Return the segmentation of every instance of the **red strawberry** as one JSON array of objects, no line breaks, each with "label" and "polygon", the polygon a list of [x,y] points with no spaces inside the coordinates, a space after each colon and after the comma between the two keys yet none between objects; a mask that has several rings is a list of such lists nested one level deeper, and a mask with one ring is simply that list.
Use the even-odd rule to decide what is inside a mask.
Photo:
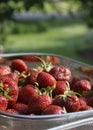
[{"label": "red strawberry", "polygon": [[18,83],[19,78],[18,74],[17,74],[13,72],[10,73],[5,76],[7,76],[14,80],[17,85]]},{"label": "red strawberry", "polygon": [[14,110],[16,109],[10,108],[12,109],[7,109],[5,112],[12,114],[19,114],[18,111]]},{"label": "red strawberry", "polygon": [[45,72],[43,72],[43,71],[39,73],[37,77],[37,81],[40,87],[41,88],[45,88],[49,86],[50,87],[54,87],[56,83],[56,82],[55,78],[51,75],[49,73]]},{"label": "red strawberry", "polygon": [[92,109],[92,107],[88,106],[85,98],[84,97],[80,97],[79,99],[80,105],[79,111],[80,109],[80,111]]},{"label": "red strawberry", "polygon": [[51,62],[55,64],[58,63],[58,57],[54,56],[41,56],[42,59],[46,62]]},{"label": "red strawberry", "polygon": [[2,92],[3,95],[7,97],[6,98],[8,99],[8,104],[9,106],[12,105],[17,101],[18,97],[19,89],[16,82],[11,78],[6,75],[2,76],[0,78],[0,84],[1,82],[0,88]]},{"label": "red strawberry", "polygon": [[91,83],[88,79],[84,78],[77,78],[75,77],[72,81],[72,89],[76,92],[89,91],[91,90]]},{"label": "red strawberry", "polygon": [[23,60],[19,59],[14,59],[16,60],[12,60],[11,65],[12,70],[16,70],[20,72],[24,72],[22,71],[27,72],[28,68],[26,64]]},{"label": "red strawberry", "polygon": [[93,107],[93,95],[87,98],[87,104],[92,107]]},{"label": "red strawberry", "polygon": [[0,96],[0,110],[5,111],[7,107],[8,103],[8,101],[5,96],[1,95]]},{"label": "red strawberry", "polygon": [[32,69],[31,68],[28,72],[29,76],[27,76],[26,80],[26,84],[30,84],[35,85],[36,81],[37,81],[38,71],[36,71]]},{"label": "red strawberry", "polygon": [[38,95],[38,93],[37,89],[32,86],[34,85],[29,84],[27,85],[26,85],[22,88],[20,88],[19,95],[19,101],[21,101],[23,103],[28,104],[30,99],[34,96]]},{"label": "red strawberry", "polygon": [[55,105],[50,105],[42,111],[42,115],[46,115],[55,114],[61,114],[65,113],[64,109],[62,107]]},{"label": "red strawberry", "polygon": [[39,95],[34,97],[30,100],[28,107],[29,111],[29,113],[40,114],[41,114],[42,111],[52,103],[52,101],[51,97],[45,94],[41,94],[43,95]]},{"label": "red strawberry", "polygon": [[65,106],[67,112],[74,112],[79,111],[80,107],[80,105],[79,98],[75,95],[71,95],[73,96],[68,96],[66,97],[64,106]]},{"label": "red strawberry", "polygon": [[63,107],[65,102],[62,96],[56,96],[55,98],[54,96],[53,103],[51,104]]},{"label": "red strawberry", "polygon": [[21,103],[15,103],[13,106],[14,109],[20,114],[28,114],[28,105]]},{"label": "red strawberry", "polygon": [[57,81],[56,86],[56,87],[53,91],[53,95],[56,96],[54,95],[64,94],[69,88],[70,90],[69,83],[65,81],[64,81]]},{"label": "red strawberry", "polygon": [[11,73],[11,68],[9,66],[5,65],[6,66],[0,65],[0,75],[5,75]]},{"label": "red strawberry", "polygon": [[54,75],[54,78],[58,81],[59,81],[63,80],[70,81],[71,75],[71,71],[67,68],[63,66],[54,66],[49,72],[53,77]]},{"label": "red strawberry", "polygon": [[20,58],[24,60],[24,61],[33,62],[38,62],[38,60],[35,56],[27,55],[26,56],[18,57]]}]

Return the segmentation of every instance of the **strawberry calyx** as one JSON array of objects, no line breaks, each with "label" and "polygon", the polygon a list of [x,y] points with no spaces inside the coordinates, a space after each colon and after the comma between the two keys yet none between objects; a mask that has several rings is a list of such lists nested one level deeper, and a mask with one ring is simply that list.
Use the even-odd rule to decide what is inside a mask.
[{"label": "strawberry calyx", "polygon": [[66,81],[66,90],[67,92],[70,91],[70,85],[68,81]]},{"label": "strawberry calyx", "polygon": [[66,90],[64,94],[60,94],[56,96],[62,98],[63,98],[64,101],[66,101],[67,97],[72,97],[74,95],[81,96],[81,94],[73,91],[71,90],[67,91]]},{"label": "strawberry calyx", "polygon": [[55,88],[55,87],[56,86],[52,87],[49,86],[45,88],[41,88],[39,91],[39,95],[43,94],[47,94],[48,95],[52,98],[52,93]]},{"label": "strawberry calyx", "polygon": [[0,81],[0,94],[6,97],[7,99],[12,100],[12,98],[8,95],[11,90],[11,87],[10,87],[6,89],[4,89],[4,86],[2,81]]},{"label": "strawberry calyx", "polygon": [[16,70],[14,71],[19,77],[19,79],[18,86],[23,87],[27,77],[28,76],[31,74],[27,74],[23,71],[24,72],[20,72]]},{"label": "strawberry calyx", "polygon": [[52,93],[54,89],[52,86],[52,89],[49,85],[48,87],[39,89],[38,86],[38,84],[34,86],[35,90],[36,88],[38,92],[38,95],[46,94],[50,96],[52,99]]},{"label": "strawberry calyx", "polygon": [[44,61],[41,57],[37,56],[35,56],[39,61],[40,59],[41,65],[41,66],[43,69],[44,70],[48,72],[49,72],[52,67],[53,67],[52,62],[47,63],[47,62]]}]

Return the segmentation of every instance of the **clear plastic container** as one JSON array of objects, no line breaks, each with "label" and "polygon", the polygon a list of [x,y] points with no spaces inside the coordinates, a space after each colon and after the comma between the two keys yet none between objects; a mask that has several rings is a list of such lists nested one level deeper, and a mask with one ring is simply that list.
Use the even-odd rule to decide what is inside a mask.
[{"label": "clear plastic container", "polygon": [[[4,112],[0,111],[0,130],[92,130],[93,128],[92,124],[93,122],[93,110],[89,110],[85,111],[77,112],[63,114],[57,115],[49,115],[31,116],[23,115],[11,114]],[[89,76],[82,71],[81,70],[88,68],[93,69],[93,67],[89,65],[76,61],[72,59],[70,59],[66,57],[52,54],[40,53],[18,53],[14,54],[1,54],[0,57],[0,63],[3,64],[10,64],[12,59],[21,58],[19,59],[24,59],[28,66],[33,66],[39,64],[38,62],[33,60],[32,57],[37,56],[44,56],[42,57],[49,61],[51,58],[49,60],[49,57],[52,57],[52,63],[53,61],[55,65],[62,65],[66,66],[70,68],[72,73],[72,77],[75,75],[85,76],[88,77],[93,83],[93,76]]]}]

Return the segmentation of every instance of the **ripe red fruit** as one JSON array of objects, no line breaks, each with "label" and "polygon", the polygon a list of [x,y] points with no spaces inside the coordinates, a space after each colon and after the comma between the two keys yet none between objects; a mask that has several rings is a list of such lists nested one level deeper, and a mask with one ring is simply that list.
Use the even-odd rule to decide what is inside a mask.
[{"label": "ripe red fruit", "polygon": [[11,109],[7,109],[5,112],[12,114],[19,114],[18,111],[12,108]]},{"label": "ripe red fruit", "polygon": [[16,60],[12,60],[11,65],[11,67],[13,71],[16,70],[20,72],[24,72],[22,71],[27,72],[28,68],[26,64],[23,60],[19,59],[14,59]]},{"label": "ripe red fruit", "polygon": [[60,94],[64,94],[66,90],[67,91],[69,89],[69,85],[68,87],[69,83],[68,85],[66,81],[57,81],[56,86],[56,87],[53,91],[53,95],[55,96]]},{"label": "ripe red fruit", "polygon": [[[38,71],[36,71],[32,69],[31,68],[28,72],[29,76],[27,76],[26,80],[26,84],[30,84],[35,85],[35,84],[37,81]],[[30,74],[29,75],[29,73],[30,73]]]},{"label": "ripe red fruit", "polygon": [[13,72],[10,73],[5,76],[7,76],[14,80],[16,84],[18,84],[19,78],[18,74],[17,74]]},{"label": "ripe red fruit", "polygon": [[5,65],[0,65],[0,75],[5,75],[11,73],[11,68],[9,66]]},{"label": "ripe red fruit", "polygon": [[79,98],[75,95],[71,95],[73,96],[67,96],[65,102],[64,106],[65,106],[67,112],[74,112],[79,111],[80,107],[80,105]]},{"label": "ripe red fruit", "polygon": [[19,94],[18,98],[20,102],[27,104],[30,102],[28,101],[32,99],[31,98],[38,95],[38,93],[37,89],[32,86],[34,85],[29,84],[27,85],[23,86],[25,87],[20,88]]},{"label": "ripe red fruit", "polygon": [[84,78],[78,79],[80,78],[74,78],[72,81],[72,89],[76,92],[89,91],[91,90],[91,83],[88,79]]},{"label": "ripe red fruit", "polygon": [[85,98],[84,97],[80,97],[79,99],[80,105],[79,111],[80,109],[80,111],[87,110],[87,103]]},{"label": "ripe red fruit", "polygon": [[6,75],[0,77],[1,84],[0,88],[4,96],[6,96],[6,97],[8,100],[8,104],[9,106],[14,104],[17,100],[18,99],[18,95],[19,89],[16,82],[11,78]]},{"label": "ripe red fruit", "polygon": [[59,106],[55,105],[50,105],[42,111],[42,115],[46,115],[55,114],[61,114],[65,113],[63,108]]},{"label": "ripe red fruit", "polygon": [[93,107],[93,95],[87,98],[87,104],[92,107]]},{"label": "ripe red fruit", "polygon": [[41,94],[43,95],[40,95],[33,97],[30,101],[28,105],[29,113],[40,114],[41,114],[42,111],[51,104],[52,104],[52,100],[51,97],[45,94]]},{"label": "ripe red fruit", "polygon": [[54,87],[56,83],[56,81],[54,77],[53,76],[46,72],[40,72],[37,77],[37,83],[38,83],[40,88],[45,88],[49,86],[50,87]]},{"label": "ripe red fruit", "polygon": [[1,111],[5,111],[7,107],[8,103],[8,100],[6,99],[7,98],[2,95],[0,95],[0,109]]},{"label": "ripe red fruit", "polygon": [[65,102],[62,96],[55,96],[53,100],[53,103],[51,104],[63,107]]},{"label": "ripe red fruit", "polygon": [[14,109],[20,114],[28,114],[28,105],[21,103],[15,103],[13,106]]},{"label": "ripe red fruit", "polygon": [[49,72],[53,77],[54,75],[54,78],[58,81],[59,81],[63,80],[70,81],[71,75],[71,71],[67,68],[63,66],[54,66]]}]

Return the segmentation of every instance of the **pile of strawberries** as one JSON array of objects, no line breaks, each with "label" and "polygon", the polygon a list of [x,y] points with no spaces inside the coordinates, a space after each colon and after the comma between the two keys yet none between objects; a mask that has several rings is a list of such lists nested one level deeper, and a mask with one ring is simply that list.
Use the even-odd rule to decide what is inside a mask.
[{"label": "pile of strawberries", "polygon": [[72,77],[70,69],[65,66],[59,65],[61,66],[56,66],[46,62],[38,56],[39,57],[35,57],[40,61],[39,65],[32,68],[33,67],[28,67],[26,63],[23,59],[15,59],[11,60],[11,64],[9,65],[0,65],[0,110],[6,112],[13,114],[20,114],[32,116],[39,115],[40,115],[61,114],[80,111],[89,110],[93,108],[93,96],[92,85],[91,81],[87,78],[76,75],[76,76]]}]

